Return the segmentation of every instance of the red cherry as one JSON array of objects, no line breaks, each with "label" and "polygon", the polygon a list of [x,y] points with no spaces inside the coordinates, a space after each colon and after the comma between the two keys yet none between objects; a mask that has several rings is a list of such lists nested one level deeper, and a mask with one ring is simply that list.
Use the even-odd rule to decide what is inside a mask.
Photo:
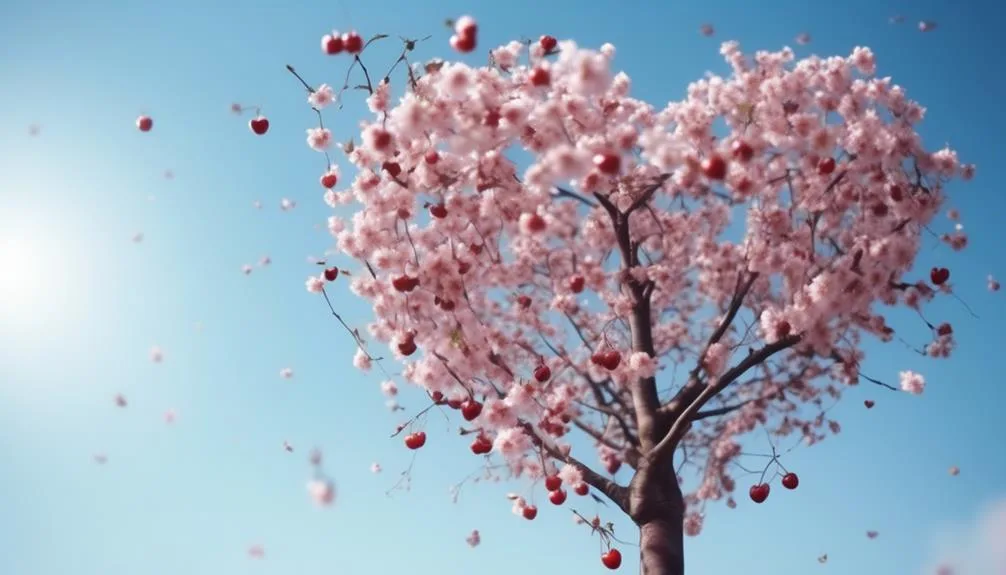
[{"label": "red cherry", "polygon": [[397,178],[401,171],[401,166],[396,162],[384,162],[382,168],[390,174],[392,178]]},{"label": "red cherry", "polygon": [[864,404],[867,409],[872,409],[876,403],[872,400],[866,400],[865,399]]},{"label": "red cherry", "polygon": [[618,472],[623,462],[619,459],[613,458],[609,458],[605,463],[605,467],[609,474],[614,475]]},{"label": "red cherry", "polygon": [[874,216],[879,217],[883,217],[887,215],[889,211],[889,209],[887,205],[883,203],[874,204],[871,210]]},{"label": "red cherry", "polygon": [[621,165],[621,157],[612,153],[606,153],[604,154],[598,154],[593,157],[593,162],[595,166],[601,172],[608,175],[614,175],[619,172]]},{"label": "red cherry", "polygon": [[547,227],[545,219],[536,213],[531,213],[527,219],[527,227],[530,232],[537,233],[544,231]]},{"label": "red cherry", "polygon": [[545,478],[544,486],[545,485],[547,491],[552,492],[560,489],[562,482],[561,478],[557,475],[550,475]]},{"label": "red cherry", "polygon": [[427,164],[432,165],[437,164],[440,158],[439,153],[435,150],[428,150],[424,156],[424,159]]},{"label": "red cherry", "polygon": [[451,398],[453,399],[448,399],[447,403],[450,408],[455,409],[460,409],[464,401],[463,399]]},{"label": "red cherry", "polygon": [[789,336],[791,332],[792,328],[791,324],[787,321],[783,320],[777,324],[775,328],[777,339],[783,339]]},{"label": "red cherry", "polygon": [[585,280],[581,275],[577,275],[570,278],[568,284],[570,290],[574,293],[580,293],[583,291],[585,284]]},{"label": "red cherry", "polygon": [[551,80],[550,72],[546,69],[541,67],[537,67],[530,73],[529,80],[532,86],[540,87],[549,85]]},{"label": "red cherry", "polygon": [[490,453],[492,449],[492,443],[484,434],[479,434],[470,446],[472,452],[477,455],[482,455]]},{"label": "red cherry", "polygon": [[153,121],[149,116],[139,116],[136,121],[136,125],[139,130],[143,132],[148,132],[152,129]]},{"label": "red cherry", "polygon": [[552,52],[557,46],[557,40],[555,37],[548,35],[542,35],[539,40],[540,45],[546,54]]},{"label": "red cherry", "polygon": [[417,350],[417,346],[414,340],[413,336],[409,335],[404,340],[399,343],[397,347],[400,353],[405,356],[410,356]]},{"label": "red cherry", "polygon": [[446,207],[442,204],[436,204],[429,207],[429,213],[434,217],[440,219],[446,218],[448,214]]},{"label": "red cherry", "polygon": [[443,393],[439,391],[435,391],[431,394],[431,398],[434,404],[441,405],[445,403]]},{"label": "red cherry", "polygon": [[782,485],[789,490],[793,490],[797,488],[799,484],[799,479],[797,474],[791,472],[786,474],[785,474],[782,480]]},{"label": "red cherry", "polygon": [[463,417],[467,421],[471,421],[478,417],[481,413],[484,406],[481,403],[474,400],[468,400],[463,403],[461,407]]},{"label": "red cherry", "polygon": [[621,361],[621,355],[619,351],[615,350],[610,350],[605,353],[602,365],[609,370],[615,370],[619,365]]},{"label": "red cherry", "polygon": [[574,491],[577,495],[582,496],[586,496],[589,492],[589,486],[585,483],[579,483],[574,486]]},{"label": "red cherry", "polygon": [[948,323],[943,323],[938,326],[937,331],[938,336],[946,336],[952,334],[953,332],[952,326]]},{"label": "red cherry", "polygon": [[823,159],[819,161],[817,166],[817,170],[820,175],[828,175],[832,173],[835,169],[836,165],[834,158],[829,157]]},{"label": "red cherry", "polygon": [[320,182],[323,187],[330,189],[334,187],[337,184],[338,178],[336,174],[332,172],[328,172],[320,178]]},{"label": "red cherry", "polygon": [[543,383],[549,380],[551,376],[550,368],[546,365],[543,364],[536,367],[534,371],[534,377],[539,383]]},{"label": "red cherry", "polygon": [[532,505],[528,505],[530,506],[525,506],[522,510],[522,515],[525,519],[529,520],[533,520],[537,515],[537,507]]},{"label": "red cherry", "polygon": [[425,432],[421,431],[410,434],[405,437],[405,444],[409,449],[414,450],[421,448],[425,444],[426,440],[426,436]]},{"label": "red cherry", "polygon": [[522,295],[518,296],[517,301],[518,304],[521,308],[526,309],[530,307],[532,301],[530,297],[522,294]]},{"label": "red cherry", "polygon": [[449,312],[455,310],[456,304],[451,300],[441,300],[439,305],[443,311]]},{"label": "red cherry", "polygon": [[768,497],[770,490],[770,486],[767,484],[759,484],[751,487],[749,493],[750,498],[756,503],[763,503]]},{"label": "red cherry", "polygon": [[452,48],[461,53],[470,53],[476,48],[476,38],[474,35],[468,36],[464,36],[452,35],[449,41]]},{"label": "red cherry", "polygon": [[567,495],[565,491],[560,489],[550,491],[549,498],[550,502],[555,505],[562,505],[566,501]]},{"label": "red cherry", "polygon": [[340,270],[336,267],[332,267],[324,270],[324,276],[326,280],[330,282],[335,280],[338,276]]},{"label": "red cherry", "polygon": [[392,279],[392,285],[396,291],[404,293],[413,291],[419,284],[418,278],[413,278],[404,274],[403,276],[399,276]]},{"label": "red cherry", "polygon": [[249,121],[249,127],[255,134],[260,135],[264,135],[268,131],[269,127],[269,123],[268,119],[261,115]]},{"label": "red cherry", "polygon": [[390,133],[382,129],[378,129],[373,131],[373,145],[376,150],[383,150],[391,144],[392,138]]},{"label": "red cherry", "polygon": [[326,53],[330,55],[336,55],[341,53],[345,48],[343,40],[339,35],[325,35],[323,39],[324,41],[323,46]]},{"label": "red cherry", "polygon": [[355,31],[348,32],[341,37],[346,51],[351,54],[356,54],[361,53],[364,45],[362,37]]},{"label": "red cherry", "polygon": [[615,570],[619,568],[622,562],[622,557],[620,552],[616,549],[612,548],[601,556],[601,561],[604,566],[611,570]]},{"label": "red cherry", "polygon": [[933,284],[938,286],[944,284],[950,278],[950,273],[948,269],[944,268],[937,268],[935,267],[931,269],[930,278]]},{"label": "red cherry", "polygon": [[700,166],[701,170],[706,177],[712,180],[722,180],[725,178],[727,171],[727,163],[722,157],[717,154],[713,154],[702,160]]},{"label": "red cherry", "polygon": [[896,184],[889,185],[889,194],[892,200],[896,202],[900,202],[903,198],[903,193],[901,187]]},{"label": "red cherry", "polygon": [[749,162],[754,154],[754,149],[746,142],[742,140],[735,140],[731,145],[732,156],[736,159],[743,163]]}]

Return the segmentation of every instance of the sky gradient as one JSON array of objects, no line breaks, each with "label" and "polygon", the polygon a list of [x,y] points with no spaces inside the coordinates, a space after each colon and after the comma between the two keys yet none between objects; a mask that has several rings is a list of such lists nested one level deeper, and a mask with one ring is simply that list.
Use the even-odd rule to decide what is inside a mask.
[{"label": "sky gradient", "polygon": [[[601,573],[597,538],[546,503],[534,524],[513,516],[503,494],[521,485],[467,485],[454,505],[447,489],[478,468],[452,422],[430,418],[428,443],[414,463],[411,491],[385,495],[412,457],[390,433],[402,417],[384,408],[377,374],[361,374],[350,366],[354,347],[302,282],[317,269],[306,262],[331,246],[318,181],[323,161],[304,144],[304,130],[315,123],[299,86],[283,68],[292,63],[311,83],[341,84],[347,61],[323,57],[318,39],[332,27],[432,39],[416,51],[420,59],[449,55],[443,19],[470,12],[480,20],[480,48],[547,33],[593,47],[609,41],[617,47],[616,67],[632,76],[634,95],[657,104],[682,97],[688,83],[708,71],[726,73],[718,43],[737,38],[747,50],[793,47],[798,54],[846,55],[858,44],[875,49],[880,75],[890,75],[929,110],[920,130],[932,149],[948,142],[979,169],[975,181],[951,188],[972,245],[960,255],[932,243],[921,254],[918,267],[951,266],[957,291],[981,319],[950,298],[936,301],[927,315],[952,322],[960,346],[951,361],[928,361],[895,344],[871,350],[863,372],[891,381],[909,367],[925,374],[930,386],[921,398],[861,384],[831,414],[844,426],[841,435],[786,456],[785,464],[801,474],[801,488],[758,507],[742,496],[735,511],[712,503],[702,535],[686,542],[690,573],[928,573],[958,530],[1006,494],[1006,458],[993,456],[1006,432],[1000,356],[1006,342],[1003,297],[984,288],[987,274],[1006,276],[1004,197],[995,170],[1002,165],[1006,80],[993,69],[1006,10],[995,2],[642,1],[624,0],[481,3],[386,0],[283,3],[9,1],[0,8],[0,242],[5,267],[0,276],[0,573],[14,575],[377,573],[437,574]],[[305,493],[310,448],[320,447],[340,492],[334,508],[315,509]],[[363,100],[350,93],[346,108],[325,118],[339,140],[355,135]],[[258,138],[228,108],[232,102],[262,106],[273,127]],[[333,299],[350,324],[364,326],[370,311],[343,288]],[[393,61],[399,44],[389,40],[368,52],[368,65],[383,71]],[[621,538],[635,540],[630,524],[608,511]],[[134,129],[139,113],[155,118],[150,134]],[[402,390],[405,408],[423,407],[418,392]],[[636,570],[635,550],[623,546],[625,573]],[[483,545],[470,550],[463,539],[477,527]],[[265,546],[264,562],[246,557],[252,543]],[[587,515],[605,509],[578,499],[574,506]],[[154,344],[165,350],[161,365],[148,358]],[[697,33],[705,21],[717,28],[713,39]],[[917,31],[921,19],[939,23],[931,33]],[[297,201],[295,210],[280,211],[282,197]],[[125,410],[114,407],[117,392],[130,400]],[[179,416],[169,427],[161,417],[170,408]],[[793,42],[802,31],[813,37],[806,47]],[[907,22],[892,26],[887,18],[901,13]],[[109,457],[102,467],[91,460],[100,451]],[[385,468],[381,475],[368,471],[375,460]]]}]

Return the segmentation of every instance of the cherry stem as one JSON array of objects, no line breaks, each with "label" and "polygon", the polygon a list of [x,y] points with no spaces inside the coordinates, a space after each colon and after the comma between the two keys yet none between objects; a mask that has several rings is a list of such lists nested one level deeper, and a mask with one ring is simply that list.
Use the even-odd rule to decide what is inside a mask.
[{"label": "cherry stem", "polygon": [[286,68],[304,87],[308,92],[313,94],[316,90],[310,86],[295,70],[292,66],[288,64]]}]

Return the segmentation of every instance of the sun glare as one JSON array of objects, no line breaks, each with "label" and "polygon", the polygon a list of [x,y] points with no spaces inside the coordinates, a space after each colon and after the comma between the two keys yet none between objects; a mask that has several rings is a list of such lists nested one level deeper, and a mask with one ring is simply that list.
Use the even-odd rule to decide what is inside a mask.
[{"label": "sun glare", "polygon": [[23,321],[25,313],[31,313],[40,302],[40,292],[44,290],[45,272],[39,249],[23,237],[0,237],[0,316],[7,320],[19,319]]}]

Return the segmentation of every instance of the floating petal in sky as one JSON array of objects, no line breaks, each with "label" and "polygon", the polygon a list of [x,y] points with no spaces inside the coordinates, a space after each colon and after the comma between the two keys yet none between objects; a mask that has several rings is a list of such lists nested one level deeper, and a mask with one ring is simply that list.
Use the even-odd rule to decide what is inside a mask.
[{"label": "floating petal in sky", "polygon": [[177,417],[177,413],[172,409],[168,409],[163,416],[164,422],[167,424],[172,424],[176,421]]},{"label": "floating petal in sky", "polygon": [[307,489],[310,497],[318,506],[327,506],[332,504],[335,498],[336,491],[334,484],[331,480],[315,479],[308,482]]},{"label": "floating petal in sky", "polygon": [[154,363],[163,363],[164,355],[163,351],[160,347],[155,345],[151,349],[149,353],[150,355],[150,360]]},{"label": "floating petal in sky", "polygon": [[710,24],[706,23],[701,26],[699,30],[703,36],[710,37],[714,35],[715,31],[714,27]]},{"label": "floating petal in sky", "polygon": [[41,130],[40,126],[36,124],[33,124],[29,126],[28,131],[29,135],[34,137],[39,135]]},{"label": "floating petal in sky", "polygon": [[870,539],[874,539],[880,534],[876,531],[871,530],[866,532],[866,536]]},{"label": "floating petal in sky", "polygon": [[271,264],[271,260],[270,256],[267,255],[262,257],[259,262],[259,266],[263,267],[267,266]]},{"label": "floating petal in sky", "polygon": [[252,265],[246,264],[242,266],[241,270],[244,275],[250,275],[253,269]]},{"label": "floating petal in sky", "polygon": [[467,544],[472,548],[476,547],[480,544],[481,540],[480,534],[477,529],[471,532],[471,533],[466,539]]},{"label": "floating petal in sky", "polygon": [[906,19],[903,15],[895,15],[889,18],[889,23],[894,24],[899,24],[904,23]]},{"label": "floating petal in sky", "polygon": [[797,35],[795,39],[795,42],[800,45],[808,45],[811,41],[811,37],[808,33],[804,32]]},{"label": "floating petal in sky", "polygon": [[262,204],[261,201],[255,200],[252,205],[256,209],[260,209],[262,208]]},{"label": "floating petal in sky", "polygon": [[289,441],[284,440],[283,445],[283,449],[288,452],[292,453],[294,450],[293,446],[288,442]]},{"label": "floating petal in sky", "polygon": [[933,21],[927,21],[923,20],[925,21],[920,21],[918,25],[918,29],[922,32],[929,32],[933,30],[937,27],[937,23]]},{"label": "floating petal in sky", "polygon": [[1000,285],[999,281],[995,279],[991,274],[987,278],[987,289],[991,292],[996,292],[1000,290]]},{"label": "floating petal in sky", "polygon": [[296,202],[287,198],[282,198],[280,204],[281,210],[286,211],[290,211],[296,207]]},{"label": "floating petal in sky", "polygon": [[102,453],[97,453],[93,455],[93,460],[96,464],[103,465],[107,463],[108,459],[106,454]]},{"label": "floating petal in sky", "polygon": [[948,470],[949,475],[954,476],[958,476],[960,472],[960,471],[959,467],[955,466],[951,466]]},{"label": "floating petal in sky", "polygon": [[380,464],[376,462],[375,462],[371,464],[370,468],[371,472],[376,474],[381,472],[382,468]]},{"label": "floating petal in sky", "polygon": [[280,377],[284,379],[291,379],[294,373],[292,368],[287,367],[280,370]]},{"label": "floating petal in sky", "polygon": [[133,235],[132,240],[133,243],[140,243],[142,242],[144,238],[144,234],[141,232],[137,232],[137,233]]},{"label": "floating petal in sky", "polygon": [[127,407],[128,403],[125,397],[121,394],[117,394],[114,399],[116,406],[122,408]]},{"label": "floating petal in sky", "polygon": [[828,557],[827,553],[824,554],[818,557],[818,559],[817,559],[819,563],[823,564],[827,563],[828,559]]},{"label": "floating petal in sky", "polygon": [[257,559],[264,559],[265,555],[264,547],[260,544],[254,544],[249,547],[247,551],[250,558]]}]

